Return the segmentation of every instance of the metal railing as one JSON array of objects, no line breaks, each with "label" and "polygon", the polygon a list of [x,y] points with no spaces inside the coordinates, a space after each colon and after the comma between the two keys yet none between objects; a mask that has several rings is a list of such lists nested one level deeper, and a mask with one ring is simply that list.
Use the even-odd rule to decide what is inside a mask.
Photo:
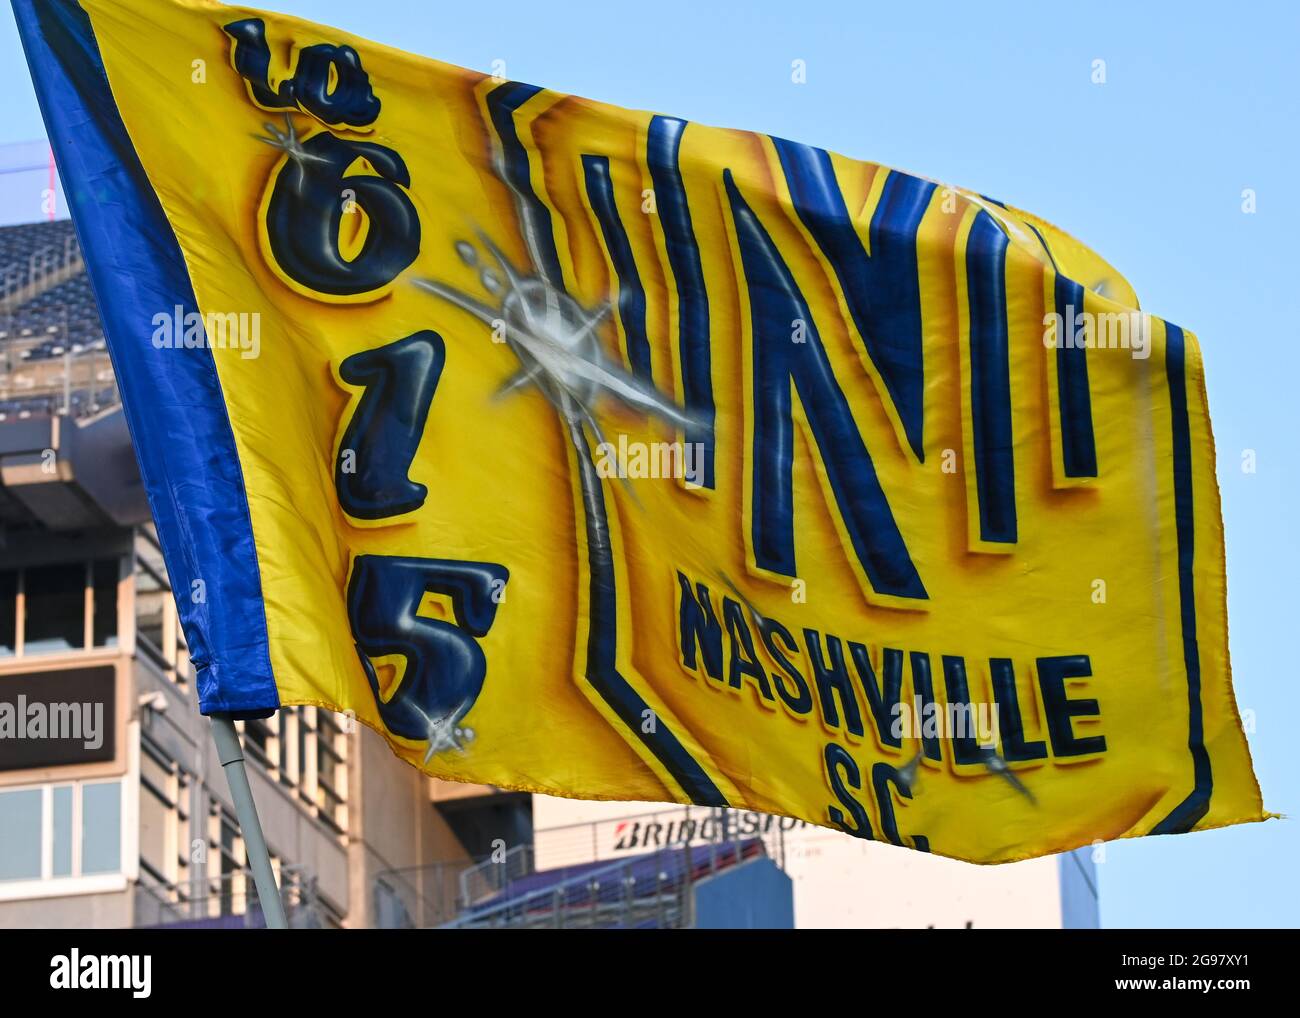
[{"label": "metal railing", "polygon": [[[77,318],[70,326],[69,308],[61,305],[31,310],[23,306],[85,270],[83,257],[75,235],[69,234],[60,242],[39,249],[0,269],[0,414],[22,416],[54,414],[83,417],[120,404],[120,396],[102,335],[85,324],[85,308],[73,308]],[[18,403],[17,408],[3,406]]]},{"label": "metal railing", "polygon": [[[41,414],[85,417],[119,405],[121,401],[110,357],[103,345],[74,351],[67,343],[65,326],[58,326],[59,331],[17,339],[0,339],[0,412],[22,414],[8,405],[17,403],[31,415]],[[51,337],[64,345],[63,352],[55,356],[37,360],[26,359],[24,355],[51,341]],[[4,332],[4,317],[0,314],[0,332]]]},{"label": "metal railing", "polygon": [[62,242],[33,251],[27,258],[0,268],[0,311],[12,309],[31,300],[83,270],[84,262],[75,235],[69,234]]},{"label": "metal railing", "polygon": [[532,845],[525,844],[516,846],[506,851],[499,857],[490,857],[461,871],[458,880],[460,893],[458,903],[460,908],[471,907],[502,892],[512,882],[534,871],[534,850]]},{"label": "metal railing", "polygon": [[[193,885],[168,885],[153,880],[145,873],[136,885],[134,927],[200,928],[204,927],[263,928],[265,924],[251,872],[239,871],[217,878],[198,881]],[[305,867],[284,865],[279,872],[280,893],[291,928],[321,928],[330,924],[318,896],[316,879]]]},{"label": "metal railing", "polygon": [[372,891],[376,929],[424,929],[436,927],[455,918],[461,910],[460,876],[466,870],[480,864],[468,860],[457,862],[446,862],[384,871],[376,876]]},{"label": "metal railing", "polygon": [[[761,839],[743,841],[663,850],[616,862],[578,867],[578,872],[530,891],[525,887],[504,892],[499,900],[468,910],[438,928],[451,929],[513,928],[520,929],[677,929],[691,926],[693,887],[699,881],[766,853]],[[545,880],[549,873],[534,874],[536,880]]]}]

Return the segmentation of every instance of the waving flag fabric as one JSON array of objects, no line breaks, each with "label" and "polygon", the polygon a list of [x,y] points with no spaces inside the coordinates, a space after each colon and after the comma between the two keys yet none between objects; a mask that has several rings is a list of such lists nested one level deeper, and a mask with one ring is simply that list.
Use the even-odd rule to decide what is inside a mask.
[{"label": "waving flag fabric", "polygon": [[352,712],[413,764],[441,777],[579,797],[690,802],[786,814],[901,846],[985,863],[1019,859],[1111,838],[1221,826],[1264,817],[1230,683],[1222,528],[1200,352],[1189,331],[1140,312],[1131,286],[1097,255],[1043,220],[978,194],[788,141],[616,108],[419,58],[300,20],[200,0],[15,0],[20,28],[91,274],[198,679],[201,710],[256,717],[294,703]]}]

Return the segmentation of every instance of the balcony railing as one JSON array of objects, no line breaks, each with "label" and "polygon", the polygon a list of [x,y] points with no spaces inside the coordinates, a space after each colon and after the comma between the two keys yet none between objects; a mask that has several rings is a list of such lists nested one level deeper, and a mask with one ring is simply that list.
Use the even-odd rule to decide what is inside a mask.
[{"label": "balcony railing", "polygon": [[491,857],[465,869],[458,875],[460,908],[472,907],[501,893],[513,882],[535,871],[534,846],[525,844],[506,850],[499,859]]},{"label": "balcony railing", "polygon": [[[145,875],[136,886],[134,927],[139,928],[263,928],[265,924],[251,873],[240,871],[190,885],[168,886]],[[283,866],[279,874],[280,893],[291,928],[319,928],[329,925],[327,915],[318,898],[315,878],[303,867]]]},{"label": "balcony railing", "polygon": [[8,310],[19,306],[79,272],[84,268],[83,258],[75,236],[70,234],[59,243],[36,250],[23,259],[0,268],[0,310]]}]

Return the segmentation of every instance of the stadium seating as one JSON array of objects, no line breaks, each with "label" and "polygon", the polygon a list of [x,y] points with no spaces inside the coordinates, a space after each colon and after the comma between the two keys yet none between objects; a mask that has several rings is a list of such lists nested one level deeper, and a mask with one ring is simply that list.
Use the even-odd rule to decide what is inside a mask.
[{"label": "stadium seating", "polygon": [[616,860],[604,860],[534,872],[512,879],[502,891],[488,900],[463,909],[457,918],[439,928],[554,928],[651,929],[676,928],[690,924],[692,886],[766,855],[762,839],[754,838],[737,841],[665,848]]},{"label": "stadium seating", "polygon": [[[0,280],[5,284],[0,312],[0,421],[67,412],[77,417],[117,402],[116,386],[102,377],[107,370],[106,348],[98,307],[87,275],[76,257],[70,264],[67,253],[76,251],[75,234],[69,219],[0,228]],[[20,380],[21,370],[70,357],[68,372],[76,381],[66,392],[60,366]],[[41,267],[53,264],[56,270],[43,273]]]},{"label": "stadium seating", "polygon": [[0,228],[0,268],[27,261],[31,255],[47,248],[64,244],[69,237],[75,236],[71,220],[63,219]]}]

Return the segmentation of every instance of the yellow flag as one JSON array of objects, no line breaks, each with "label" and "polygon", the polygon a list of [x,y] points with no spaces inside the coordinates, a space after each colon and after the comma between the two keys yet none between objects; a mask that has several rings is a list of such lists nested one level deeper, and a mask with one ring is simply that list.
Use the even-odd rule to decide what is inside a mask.
[{"label": "yellow flag", "polygon": [[95,287],[207,713],[262,714],[293,703],[351,712],[413,764],[441,777],[576,797],[691,802],[789,815],[898,845],[984,863],[1022,859],[1111,838],[1223,826],[1265,816],[1230,684],[1222,526],[1200,353],[1192,333],[1141,312],[1131,286],[1092,251],[1036,217],[978,194],[784,140],[621,109],[408,55],[321,25],[204,0],[15,0],[20,26]]}]

